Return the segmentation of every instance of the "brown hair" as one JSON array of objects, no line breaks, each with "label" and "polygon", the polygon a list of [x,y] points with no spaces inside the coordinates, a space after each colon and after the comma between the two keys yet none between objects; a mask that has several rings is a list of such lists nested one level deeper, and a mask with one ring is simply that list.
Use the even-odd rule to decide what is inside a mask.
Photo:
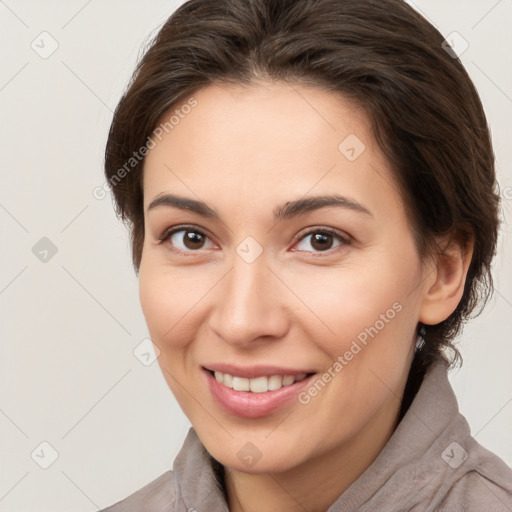
[{"label": "brown hair", "polygon": [[337,92],[361,105],[371,120],[375,137],[391,164],[413,227],[419,252],[423,257],[436,248],[434,238],[447,233],[462,240],[474,233],[474,251],[461,301],[452,315],[440,324],[417,326],[424,342],[416,353],[411,372],[422,376],[425,369],[449,347],[453,352],[452,363],[461,358],[452,341],[479,302],[483,306],[492,291],[490,264],[496,248],[499,204],[490,134],[478,93],[459,59],[442,46],[444,38],[429,22],[401,0],[189,0],[176,10],[159,31],[137,66],[130,85],[117,106],[106,145],[105,174],[112,187],[118,215],[130,226],[134,267],[138,273],[144,238],[144,219],[142,182],[144,158],[132,159],[135,152],[144,147],[164,113],[198,89],[213,83],[251,84],[260,77],[306,84]]}]

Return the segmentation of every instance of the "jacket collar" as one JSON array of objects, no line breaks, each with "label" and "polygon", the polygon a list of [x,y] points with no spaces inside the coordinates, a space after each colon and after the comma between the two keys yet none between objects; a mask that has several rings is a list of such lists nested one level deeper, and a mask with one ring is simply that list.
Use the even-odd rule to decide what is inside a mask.
[{"label": "jacket collar", "polygon": [[449,443],[445,439],[447,434],[457,432],[459,440],[470,431],[466,421],[459,413],[457,401],[448,378],[448,364],[443,358],[433,362],[426,372],[422,383],[408,410],[381,452],[363,474],[328,508],[326,512],[347,512],[373,510],[391,507],[395,510],[411,510],[417,502],[423,503],[425,494],[432,494],[433,475],[437,475],[441,480],[443,474],[450,469],[440,455]]},{"label": "jacket collar", "polygon": [[201,442],[192,426],[189,430],[183,445],[174,462],[173,467],[174,482],[176,491],[174,512],[229,512],[222,490],[219,488],[214,470],[214,461]]}]

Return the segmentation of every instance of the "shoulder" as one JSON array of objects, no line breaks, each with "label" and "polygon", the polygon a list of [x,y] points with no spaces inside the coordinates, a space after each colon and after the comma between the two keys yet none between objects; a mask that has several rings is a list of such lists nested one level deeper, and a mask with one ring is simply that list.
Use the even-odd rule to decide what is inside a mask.
[{"label": "shoulder", "polygon": [[137,491],[120,501],[100,511],[101,512],[130,512],[134,511],[155,512],[172,512],[175,500],[174,480],[173,471],[169,470]]},{"label": "shoulder", "polygon": [[[470,452],[473,456],[474,461],[470,468],[452,483],[451,487],[436,512],[451,512],[455,510],[464,510],[464,512],[480,512],[484,510],[488,512],[507,512],[512,510],[512,469],[500,458],[495,454],[489,451],[472,439],[472,443],[468,443]],[[462,503],[464,508],[460,509]]]},{"label": "shoulder", "polygon": [[436,512],[452,512],[456,510],[460,510],[466,512],[505,512],[512,510],[512,492],[508,489],[502,487],[495,482],[484,477],[476,471],[468,473],[455,484],[438,508],[436,508]]}]

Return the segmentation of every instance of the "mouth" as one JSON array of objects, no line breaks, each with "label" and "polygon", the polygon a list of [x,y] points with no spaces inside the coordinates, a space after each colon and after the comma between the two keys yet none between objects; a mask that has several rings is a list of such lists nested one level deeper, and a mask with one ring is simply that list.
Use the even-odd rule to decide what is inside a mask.
[{"label": "mouth", "polygon": [[206,383],[214,401],[228,413],[247,418],[257,418],[269,415],[283,408],[293,400],[311,381],[316,372],[307,372],[287,371],[287,373],[281,373],[274,369],[269,368],[264,370],[253,369],[249,371],[239,370],[230,370],[234,373],[201,367],[206,379]]}]

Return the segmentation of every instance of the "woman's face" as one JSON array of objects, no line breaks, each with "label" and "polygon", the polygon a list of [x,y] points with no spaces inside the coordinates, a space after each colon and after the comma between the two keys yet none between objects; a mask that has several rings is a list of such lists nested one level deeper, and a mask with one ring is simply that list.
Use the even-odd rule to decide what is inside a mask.
[{"label": "woman's face", "polygon": [[[160,349],[159,363],[170,388],[209,452],[224,465],[240,471],[257,473],[290,469],[334,450],[383,441],[397,414],[414,347],[415,332],[426,287],[426,271],[417,252],[400,193],[388,165],[371,134],[369,121],[362,110],[336,94],[303,86],[264,82],[253,86],[213,85],[194,93],[195,107],[179,109],[171,129],[161,130],[144,164],[145,239],[140,270],[140,300],[153,343]],[[218,382],[210,370],[217,371]]]}]

